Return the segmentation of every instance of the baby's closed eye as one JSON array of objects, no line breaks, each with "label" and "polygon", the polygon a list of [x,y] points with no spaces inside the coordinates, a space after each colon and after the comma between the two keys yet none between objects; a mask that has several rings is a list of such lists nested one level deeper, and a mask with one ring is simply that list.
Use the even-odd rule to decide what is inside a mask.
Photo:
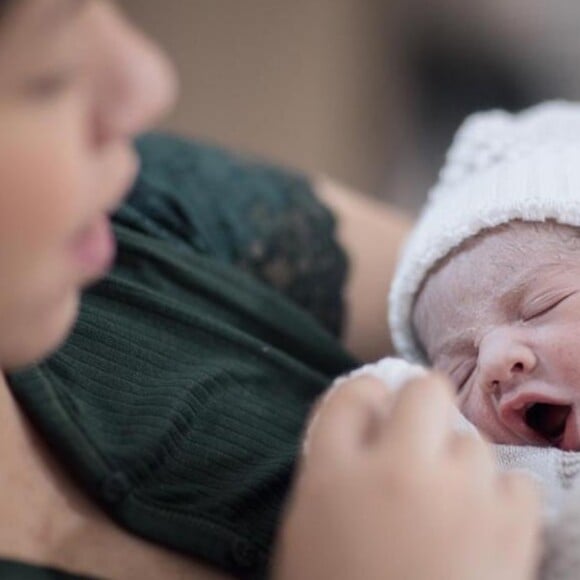
[{"label": "baby's closed eye", "polygon": [[521,319],[525,322],[538,318],[550,312],[564,302],[568,298],[575,294],[575,291],[563,293],[549,292],[543,293],[533,298],[523,305],[521,312]]}]

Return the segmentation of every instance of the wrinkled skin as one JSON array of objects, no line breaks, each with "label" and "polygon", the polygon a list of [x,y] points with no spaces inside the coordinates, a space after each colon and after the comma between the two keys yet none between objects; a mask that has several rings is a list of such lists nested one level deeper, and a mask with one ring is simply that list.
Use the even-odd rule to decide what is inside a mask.
[{"label": "wrinkled skin", "polygon": [[554,224],[529,224],[514,222],[470,241],[451,256],[430,275],[417,301],[414,320],[418,335],[433,366],[449,374],[457,388],[457,401],[465,416],[496,443],[556,446],[568,450],[580,450],[580,357],[578,351],[580,343],[580,253],[576,230]]}]

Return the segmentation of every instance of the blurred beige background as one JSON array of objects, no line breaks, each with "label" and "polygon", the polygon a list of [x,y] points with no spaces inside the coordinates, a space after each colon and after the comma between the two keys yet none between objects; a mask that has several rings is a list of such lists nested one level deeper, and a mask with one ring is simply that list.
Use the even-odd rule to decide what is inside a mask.
[{"label": "blurred beige background", "polygon": [[434,178],[455,129],[464,116],[474,110],[501,106],[514,110],[551,97],[580,97],[580,36],[576,32],[580,17],[580,3],[538,0],[356,0],[244,0],[121,0],[121,5],[148,32],[164,46],[177,64],[183,83],[180,104],[164,125],[169,129],[259,155],[308,172],[325,172],[352,186],[394,202],[406,209],[416,212]]},{"label": "blurred beige background", "polygon": [[390,110],[399,108],[405,99],[403,85],[391,81],[397,60],[384,57],[396,54],[396,31],[388,31],[389,11],[383,2],[368,2],[357,0],[295,0],[288,2],[273,0],[228,1],[224,0],[123,0],[125,8],[146,30],[159,39],[176,61],[182,78],[182,99],[166,126],[183,133],[211,139],[310,171],[324,171],[365,189],[377,189],[385,174],[384,164],[397,140],[392,137],[403,130],[401,118],[389,115]]}]

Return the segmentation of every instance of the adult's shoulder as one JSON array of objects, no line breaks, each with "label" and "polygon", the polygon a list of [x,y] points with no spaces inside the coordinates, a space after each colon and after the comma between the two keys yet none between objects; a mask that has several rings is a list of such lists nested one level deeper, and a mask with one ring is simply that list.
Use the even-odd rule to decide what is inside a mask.
[{"label": "adult's shoulder", "polygon": [[[155,133],[142,136],[136,144],[141,163],[139,176],[123,207],[115,217],[116,221],[158,237],[164,237],[183,242],[195,250],[235,263],[255,240],[267,234],[257,229],[277,216],[284,215],[287,208],[300,206],[300,215],[316,214],[318,221],[323,213],[319,205],[315,203],[310,180],[300,173],[257,158],[201,141],[162,133]],[[323,215],[328,227],[332,227],[330,215]]]},{"label": "adult's shoulder", "polygon": [[180,246],[186,256],[192,251],[242,271],[273,288],[306,310],[336,336],[340,335],[344,317],[342,293],[347,275],[347,259],[335,235],[336,220],[332,209],[318,196],[312,180],[299,172],[253,156],[232,151],[219,146],[166,134],[150,134],[141,138],[136,144],[142,163],[139,177],[127,201],[115,218],[116,222],[154,238],[172,241],[175,249]]}]

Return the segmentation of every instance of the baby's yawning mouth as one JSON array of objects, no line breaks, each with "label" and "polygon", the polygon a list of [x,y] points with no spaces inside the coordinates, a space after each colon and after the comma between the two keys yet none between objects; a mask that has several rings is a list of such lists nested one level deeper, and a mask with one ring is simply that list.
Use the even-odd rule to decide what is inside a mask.
[{"label": "baby's yawning mouth", "polygon": [[566,433],[567,422],[572,410],[571,405],[563,405],[544,403],[534,403],[525,412],[524,419],[528,427],[533,430],[544,439],[553,446],[561,448],[564,443],[569,443],[564,441]]}]

